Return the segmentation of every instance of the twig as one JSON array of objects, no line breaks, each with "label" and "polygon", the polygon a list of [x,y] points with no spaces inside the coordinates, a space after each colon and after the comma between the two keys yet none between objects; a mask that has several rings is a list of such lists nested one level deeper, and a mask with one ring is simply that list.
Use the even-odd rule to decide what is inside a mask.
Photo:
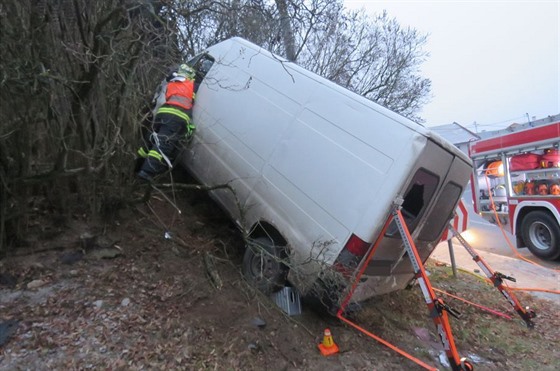
[{"label": "twig", "polygon": [[210,191],[220,189],[229,189],[233,192],[234,191],[230,184],[230,183],[223,184],[211,186],[200,185],[196,184],[184,184],[180,183],[178,184],[166,183],[157,184],[158,187],[163,188],[170,188],[183,189],[188,190],[188,189],[204,191]]},{"label": "twig", "polygon": [[180,216],[182,213],[178,206],[161,190],[157,187],[156,186],[152,186],[152,188],[160,193],[165,199],[168,202],[176,209]]},{"label": "twig", "polygon": [[215,288],[220,289],[223,287],[223,283],[219,274],[216,267],[213,255],[209,254],[210,253],[205,253],[203,259],[208,275]]}]

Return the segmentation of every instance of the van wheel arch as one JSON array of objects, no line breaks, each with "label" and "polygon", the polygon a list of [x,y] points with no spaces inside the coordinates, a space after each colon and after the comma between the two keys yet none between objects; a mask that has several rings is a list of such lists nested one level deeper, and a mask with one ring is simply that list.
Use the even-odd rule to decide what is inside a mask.
[{"label": "van wheel arch", "polygon": [[287,247],[287,241],[277,229],[271,224],[265,221],[260,221],[255,223],[250,230],[249,237],[254,239],[262,237],[265,237],[269,239],[277,246],[282,246]]},{"label": "van wheel arch", "polygon": [[277,291],[286,285],[289,268],[286,262],[286,258],[285,249],[281,246],[277,246],[269,237],[256,237],[258,238],[248,240],[242,263],[242,269],[243,275],[249,284],[266,295]]},{"label": "van wheel arch", "polygon": [[288,259],[287,241],[283,237],[270,223],[264,222],[259,222],[252,227],[247,241],[246,248],[243,259],[242,269],[244,277],[253,287],[266,294],[272,293],[282,288],[286,283],[289,270]]}]

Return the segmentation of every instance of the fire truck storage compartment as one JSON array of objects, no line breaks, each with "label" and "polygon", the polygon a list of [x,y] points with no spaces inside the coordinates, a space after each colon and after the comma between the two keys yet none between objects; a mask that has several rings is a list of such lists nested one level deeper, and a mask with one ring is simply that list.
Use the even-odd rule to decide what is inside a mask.
[{"label": "fire truck storage compartment", "polygon": [[558,195],[550,191],[555,189],[554,185],[558,184],[560,180],[558,173],[560,155],[557,149],[552,148],[548,148],[541,151],[516,155],[512,156],[509,162],[511,174],[512,192],[512,196],[535,196]]},{"label": "fire truck storage compartment", "polygon": [[513,156],[510,161],[510,170],[515,171],[530,170],[539,168],[541,165],[541,155],[533,153],[526,153]]},{"label": "fire truck storage compartment", "polygon": [[543,155],[542,155],[540,167],[543,168],[560,168],[560,153],[558,149],[546,149]]},{"label": "fire truck storage compartment", "polygon": [[507,203],[504,173],[500,167],[503,166],[501,161],[497,159],[491,159],[489,160],[480,162],[476,160],[474,165],[477,166],[478,180],[478,185],[479,193],[478,197],[480,201],[481,211],[485,212],[489,212],[493,211],[492,206],[492,200],[495,206],[497,212],[507,212]]}]

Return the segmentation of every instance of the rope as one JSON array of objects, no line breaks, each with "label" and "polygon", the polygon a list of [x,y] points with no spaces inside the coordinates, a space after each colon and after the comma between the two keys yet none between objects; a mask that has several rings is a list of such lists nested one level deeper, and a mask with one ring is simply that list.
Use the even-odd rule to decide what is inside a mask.
[{"label": "rope", "polygon": [[[396,215],[396,217],[392,214],[388,217],[379,235],[365,259],[361,264],[359,271],[354,277],[354,281],[342,303],[337,313],[337,318],[384,345],[427,370],[436,370],[438,369],[425,363],[419,359],[361,327],[343,316],[344,309],[351,299],[361,277],[368,265],[385,234],[391,221],[394,220],[399,228],[403,242],[406,246],[407,241],[413,245],[408,248],[413,252],[410,256],[411,262],[419,264],[417,275],[418,273],[422,279],[420,283],[421,289],[429,308],[436,310],[436,302],[440,303],[439,299],[436,297],[417,252],[416,247],[412,244],[412,240],[400,211],[396,207],[393,211]],[[452,357],[458,360],[458,356],[450,330],[447,315],[444,311],[441,319],[438,321],[434,318],[438,331],[442,330],[447,338],[449,348],[446,348],[446,355],[452,363]],[[440,333],[440,337],[444,343],[444,334]],[[461,364],[465,360],[461,359]],[[471,365],[466,360],[465,363]],[[453,353],[451,356],[449,352]]]},{"label": "rope", "polygon": [[465,299],[442,290],[436,288],[432,288],[436,291],[443,294],[464,302],[472,306],[476,307],[480,309],[496,315],[502,317],[506,318],[510,320],[512,319],[512,317],[504,313],[475,303],[467,300]]},{"label": "rope", "polygon": [[[510,290],[519,291],[540,292],[556,294],[560,294],[560,291],[556,290],[547,289],[539,288],[526,288],[512,287],[507,285],[507,282],[504,281],[503,284],[504,285]],[[472,272],[468,270],[461,268],[457,269],[463,273],[469,274],[474,277],[490,285],[490,286],[494,286],[493,285],[492,281],[488,278]]]},{"label": "rope", "polygon": [[[176,193],[174,183],[172,171],[173,165],[170,160],[160,148],[160,141],[158,135],[155,131],[151,131],[150,137],[156,147],[158,151],[162,156],[168,166],[171,180],[172,200],[167,197],[158,187],[152,187],[155,189],[176,209],[178,216],[182,213],[180,209],[177,205]],[[175,224],[176,220],[176,215],[177,214],[173,213],[173,218],[171,222],[170,228],[167,228],[156,214],[154,210],[150,207],[151,210],[166,230],[166,234]]]},{"label": "rope", "polygon": [[[560,272],[560,269],[555,269],[544,266],[536,262],[526,258],[521,255],[513,245],[510,240],[507,236],[504,228],[497,213],[495,205],[492,194],[490,191],[490,185],[489,180],[487,175],[485,173],[485,179],[487,187],[491,205],[497,223],[508,246],[516,258],[520,258],[519,259],[540,267],[557,272]],[[560,294],[560,291],[555,290],[555,294],[556,293]]]},{"label": "rope", "polygon": [[174,168],[173,167],[170,160],[169,159],[163,152],[160,148],[160,143],[159,138],[156,132],[154,131],[153,131],[150,136],[154,144],[158,150],[158,151],[162,156],[169,168],[170,169]]}]

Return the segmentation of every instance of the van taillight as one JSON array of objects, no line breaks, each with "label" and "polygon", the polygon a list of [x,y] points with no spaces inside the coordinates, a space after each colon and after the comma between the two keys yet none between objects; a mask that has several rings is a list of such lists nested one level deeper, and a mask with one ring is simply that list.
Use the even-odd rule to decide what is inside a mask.
[{"label": "van taillight", "polygon": [[345,249],[354,255],[361,258],[362,257],[366,254],[368,250],[371,245],[370,243],[364,241],[354,234],[353,233],[345,245]]},{"label": "van taillight", "polygon": [[353,233],[351,236],[337,258],[334,264],[335,269],[346,277],[351,277],[366,253],[367,253],[371,244],[364,241],[355,235]]}]

